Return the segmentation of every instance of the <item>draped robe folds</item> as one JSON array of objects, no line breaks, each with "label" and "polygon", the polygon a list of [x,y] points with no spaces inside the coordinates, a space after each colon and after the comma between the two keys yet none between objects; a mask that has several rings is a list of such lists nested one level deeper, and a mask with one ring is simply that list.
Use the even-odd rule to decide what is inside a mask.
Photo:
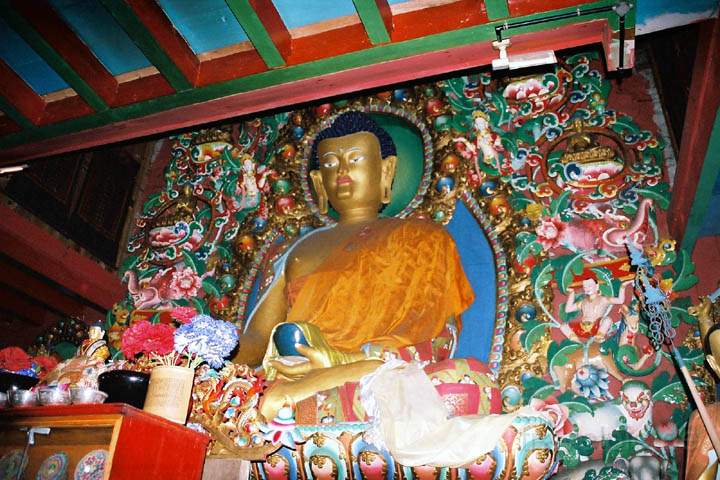
[{"label": "draped robe folds", "polygon": [[383,219],[367,226],[335,248],[315,271],[288,283],[286,292],[289,304],[287,322],[307,322],[317,326],[331,346],[344,351],[357,351],[368,342],[397,348],[432,339],[442,331],[448,319],[454,317],[459,320],[459,316],[474,300],[473,291],[465,275],[453,240],[443,228],[430,222],[417,220]]}]

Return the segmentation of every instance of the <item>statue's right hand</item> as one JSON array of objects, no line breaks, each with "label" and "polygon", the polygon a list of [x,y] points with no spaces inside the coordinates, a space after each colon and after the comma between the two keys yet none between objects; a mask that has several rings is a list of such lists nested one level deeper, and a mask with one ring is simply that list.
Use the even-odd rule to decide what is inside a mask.
[{"label": "statue's right hand", "polygon": [[290,380],[295,380],[301,378],[310,372],[317,369],[326,368],[332,366],[332,362],[327,353],[315,348],[300,344],[295,344],[295,349],[309,360],[301,363],[288,364],[279,360],[271,360],[270,365],[277,370],[280,375]]}]

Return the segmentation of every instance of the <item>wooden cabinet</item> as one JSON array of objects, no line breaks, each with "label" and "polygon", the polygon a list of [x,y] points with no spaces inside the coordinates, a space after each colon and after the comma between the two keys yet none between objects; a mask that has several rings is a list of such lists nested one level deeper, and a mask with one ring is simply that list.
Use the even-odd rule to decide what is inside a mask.
[{"label": "wooden cabinet", "polygon": [[68,478],[73,480],[73,474],[78,463],[85,455],[94,450],[107,450],[107,457],[103,479],[126,479],[200,479],[209,437],[183,426],[123,404],[99,404],[38,407],[8,409],[0,411],[0,457],[15,449],[23,449],[27,442],[27,430],[32,427],[46,427],[50,429],[49,434],[34,434],[34,444],[28,448],[28,459],[23,478],[34,479],[43,461],[52,454],[63,452],[68,456]]}]

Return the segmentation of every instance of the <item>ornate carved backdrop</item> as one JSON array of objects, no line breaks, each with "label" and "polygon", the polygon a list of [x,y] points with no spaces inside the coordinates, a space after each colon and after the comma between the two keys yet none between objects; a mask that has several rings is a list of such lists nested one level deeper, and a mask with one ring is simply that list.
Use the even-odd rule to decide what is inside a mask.
[{"label": "ornate carved backdrop", "polygon": [[[496,78],[484,72],[298,110],[243,122],[235,136],[231,129],[202,130],[177,136],[165,176],[165,188],[148,199],[129,245],[131,254],[122,270],[130,290],[107,317],[113,340],[132,319],[147,318],[163,322],[171,306],[187,305],[242,324],[252,304],[270,280],[266,267],[297,237],[334,220],[317,212],[307,180],[307,152],[312,138],[322,125],[344,110],[360,109],[415,131],[417,156],[401,174],[393,192],[400,203],[390,205],[388,214],[421,217],[444,224],[452,231],[454,218],[471,214],[477,231],[468,237],[489,242],[494,258],[495,306],[492,320],[479,320],[480,327],[487,327],[487,359],[502,388],[504,408],[509,411],[531,402],[554,405],[562,420],[556,425],[561,447],[558,459],[571,468],[594,453],[590,441],[603,441],[595,451],[609,466],[617,459],[648,452],[671,475],[678,474],[674,448],[681,444],[690,407],[668,355],[651,349],[635,298],[621,283],[633,277],[625,248],[626,241],[642,248],[662,273],[661,287],[673,298],[673,323],[685,340],[681,351],[702,390],[711,397],[712,383],[702,368],[702,354],[687,312],[688,301],[678,294],[694,284],[693,268],[685,252],[675,252],[674,241],[664,238],[661,210],[668,206],[669,186],[663,181],[662,142],[608,103],[610,84],[598,71],[594,53],[569,56],[549,72],[517,78]],[[588,300],[594,283],[599,289],[602,308],[595,312]]]}]

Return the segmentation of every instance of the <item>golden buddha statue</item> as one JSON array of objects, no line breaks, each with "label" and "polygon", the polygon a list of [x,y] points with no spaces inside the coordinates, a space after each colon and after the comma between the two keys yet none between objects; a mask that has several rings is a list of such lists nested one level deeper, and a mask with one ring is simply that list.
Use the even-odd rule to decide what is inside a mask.
[{"label": "golden buddha statue", "polygon": [[[720,379],[720,304],[717,300],[720,289],[714,293],[700,298],[698,305],[688,308],[688,313],[696,317],[705,354],[707,365],[716,376]],[[687,448],[688,456],[686,463],[686,478],[702,480],[708,480],[715,479],[718,472],[718,462],[711,457],[712,445],[702,422],[696,410],[691,416],[688,426]],[[709,414],[715,426],[720,425],[720,403],[713,403],[706,406]]]},{"label": "golden buddha statue", "polygon": [[[349,112],[336,118],[332,125],[318,134],[311,155],[319,168],[310,174],[321,211],[326,212],[330,203],[340,216],[336,226],[316,230],[296,243],[285,255],[271,285],[250,315],[235,362],[256,365],[262,361],[269,379],[278,379],[265,393],[260,412],[269,420],[286,404],[294,404],[319,392],[358,381],[382,364],[382,358],[399,357],[398,349],[441,337],[449,322],[459,326],[459,316],[473,301],[474,295],[462,269],[453,240],[443,228],[428,221],[379,218],[380,206],[389,203],[396,162],[395,148],[389,135],[368,116],[358,112]],[[293,324],[293,346],[278,346],[280,329]],[[300,354],[302,361],[292,363],[287,356]]]}]

